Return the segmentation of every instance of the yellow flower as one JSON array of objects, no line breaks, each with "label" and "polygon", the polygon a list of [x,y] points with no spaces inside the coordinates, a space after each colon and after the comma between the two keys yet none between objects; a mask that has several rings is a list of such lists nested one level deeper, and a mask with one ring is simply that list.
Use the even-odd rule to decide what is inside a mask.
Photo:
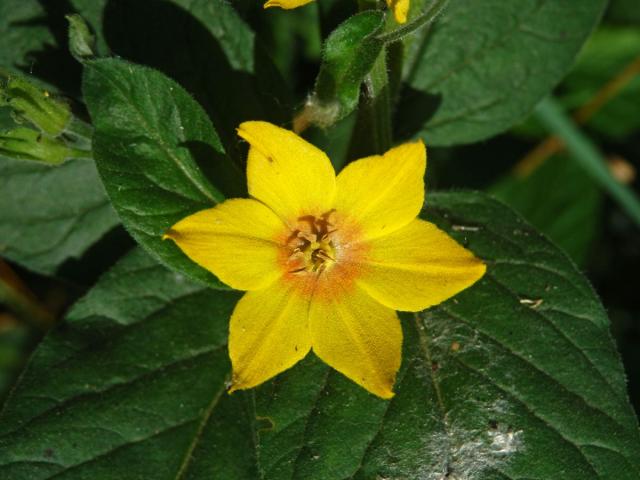
[{"label": "yellow flower", "polygon": [[[398,23],[404,23],[407,21],[407,17],[410,5],[410,0],[386,0],[387,5],[394,13],[394,17]],[[269,0],[264,4],[264,8],[277,7],[285,9],[293,9],[310,3],[314,0]]]},{"label": "yellow flower", "polygon": [[484,264],[433,224],[416,218],[423,204],[426,154],[423,142],[408,143],[392,149],[382,156],[372,156],[350,163],[337,177],[327,155],[292,132],[263,121],[241,123],[237,133],[250,144],[247,171],[250,199],[232,199],[184,218],[171,228],[164,237],[172,239],[194,261],[215,274],[232,288],[248,291],[237,304],[230,321],[229,351],[233,368],[232,391],[254,387],[296,364],[312,349],[324,362],[376,395],[389,399],[401,361],[402,329],[395,310],[419,311],[445,300],[476,282],[485,272]]}]

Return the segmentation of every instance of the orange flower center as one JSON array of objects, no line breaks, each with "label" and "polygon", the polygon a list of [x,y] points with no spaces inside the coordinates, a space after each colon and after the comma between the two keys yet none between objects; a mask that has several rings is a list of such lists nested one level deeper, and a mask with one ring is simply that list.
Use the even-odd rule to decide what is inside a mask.
[{"label": "orange flower center", "polygon": [[283,271],[283,280],[292,284],[297,292],[305,296],[313,296],[317,299],[332,299],[347,292],[353,285],[355,280],[362,272],[364,261],[368,252],[368,245],[362,241],[361,229],[354,223],[337,214],[334,209],[318,216],[313,214],[298,217],[286,231],[277,240],[282,246],[279,257],[279,263]]},{"label": "orange flower center", "polygon": [[289,273],[300,274],[307,272],[321,273],[330,268],[336,263],[336,239],[334,234],[337,230],[332,221],[333,210],[319,216],[308,215],[298,218],[297,228],[292,231],[286,243],[288,252],[288,261]]}]

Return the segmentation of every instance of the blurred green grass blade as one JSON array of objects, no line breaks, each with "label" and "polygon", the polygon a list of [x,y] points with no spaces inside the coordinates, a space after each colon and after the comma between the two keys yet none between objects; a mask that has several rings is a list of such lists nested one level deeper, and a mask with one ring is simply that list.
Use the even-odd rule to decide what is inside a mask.
[{"label": "blurred green grass blade", "polygon": [[631,189],[617,181],[608,170],[605,159],[602,154],[594,144],[574,123],[568,115],[554,99],[550,97],[539,103],[535,111],[536,117],[553,133],[562,139],[570,153],[574,156],[576,161],[613,197],[634,221],[640,225],[640,200]]}]

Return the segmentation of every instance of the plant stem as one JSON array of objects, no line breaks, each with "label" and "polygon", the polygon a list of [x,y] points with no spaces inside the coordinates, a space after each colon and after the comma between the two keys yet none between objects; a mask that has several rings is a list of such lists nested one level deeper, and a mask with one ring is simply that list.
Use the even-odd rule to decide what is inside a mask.
[{"label": "plant stem", "polygon": [[606,161],[601,153],[586,135],[579,129],[568,115],[554,99],[550,97],[540,102],[534,114],[549,130],[559,137],[578,163],[591,175],[593,179],[603,187],[620,205],[635,222],[640,225],[640,200],[631,189],[616,180],[607,167]]},{"label": "plant stem", "polygon": [[391,147],[392,143],[391,108],[386,56],[386,48],[383,48],[365,82],[365,87],[368,91],[368,95],[371,120],[372,133],[374,138],[375,146],[375,150],[381,154]]},{"label": "plant stem", "polygon": [[359,104],[357,118],[349,150],[349,157],[353,159],[371,155],[383,153],[391,147],[392,143],[391,108],[391,99],[389,90],[388,75],[386,63],[386,47],[383,47],[370,72],[365,78]]},{"label": "plant stem", "polygon": [[448,0],[434,0],[430,7],[418,17],[403,26],[386,33],[378,35],[377,39],[387,44],[395,42],[401,39],[433,21],[448,2]]}]

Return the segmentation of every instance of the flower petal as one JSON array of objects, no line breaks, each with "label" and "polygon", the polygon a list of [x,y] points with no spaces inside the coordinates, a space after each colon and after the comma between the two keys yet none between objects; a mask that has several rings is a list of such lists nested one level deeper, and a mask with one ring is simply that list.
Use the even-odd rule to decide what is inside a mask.
[{"label": "flower petal", "polygon": [[314,351],[323,361],[372,393],[383,398],[391,398],[394,394],[392,390],[397,372],[401,363],[402,331],[399,319],[394,311],[378,303],[361,289],[354,285],[340,295],[334,295],[324,298],[313,298],[310,309],[309,326]]},{"label": "flower petal", "polygon": [[265,205],[253,199],[230,199],[210,209],[200,211],[181,220],[168,230],[164,238],[172,239],[186,255],[195,262],[216,275],[221,281],[235,289],[242,290],[252,290],[266,287],[282,274],[278,262],[279,246],[274,239],[286,228],[280,219]]},{"label": "flower petal", "polygon": [[269,0],[264,4],[264,8],[277,7],[284,9],[291,9],[299,7],[308,4],[314,0]]},{"label": "flower petal", "polygon": [[252,121],[241,123],[237,133],[251,145],[249,153],[247,171],[249,194],[260,200],[274,210],[286,222],[293,222],[302,215],[318,215],[326,212],[332,208],[335,196],[335,172],[326,154],[290,131],[281,128],[267,122]]},{"label": "flower petal", "polygon": [[369,157],[350,163],[337,177],[336,211],[358,223],[362,227],[364,238],[376,238],[394,231],[406,225],[418,215],[424,200],[424,177],[426,166],[426,150],[422,141],[407,143],[390,150],[382,156]]},{"label": "flower petal", "polygon": [[355,281],[374,298],[388,307],[403,311],[419,311],[448,299],[470,286],[484,275],[486,268],[482,261],[433,224],[422,220],[416,219],[405,227],[391,234],[369,242],[370,249],[363,267],[363,274]]},{"label": "flower petal", "polygon": [[280,281],[263,290],[247,292],[238,303],[232,315],[230,323],[229,349],[233,370],[233,382],[230,391],[251,388],[260,384],[292,366],[304,357],[311,348],[308,329],[308,320],[309,300],[286,287]]},{"label": "flower petal", "polygon": [[395,19],[399,23],[406,23],[410,5],[410,0],[386,0],[388,7],[393,11]]}]

